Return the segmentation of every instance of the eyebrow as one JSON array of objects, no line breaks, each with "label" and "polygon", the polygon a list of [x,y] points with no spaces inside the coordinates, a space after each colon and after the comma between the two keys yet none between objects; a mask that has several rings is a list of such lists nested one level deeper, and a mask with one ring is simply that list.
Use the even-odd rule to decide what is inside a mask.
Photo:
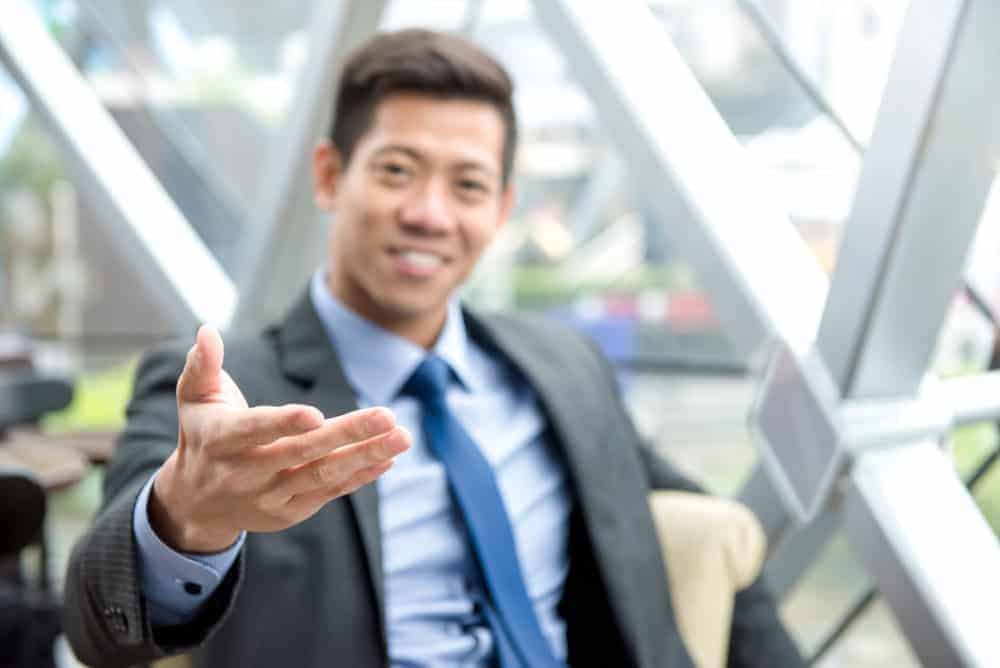
[{"label": "eyebrow", "polygon": [[[380,148],[373,153],[373,157],[378,157],[388,153],[398,152],[406,155],[416,161],[422,163],[427,163],[426,158],[418,151],[409,146],[397,144],[390,144]],[[474,159],[461,160],[455,167],[458,170],[477,170],[483,172],[488,176],[493,177],[498,177],[498,172],[482,162]]]}]

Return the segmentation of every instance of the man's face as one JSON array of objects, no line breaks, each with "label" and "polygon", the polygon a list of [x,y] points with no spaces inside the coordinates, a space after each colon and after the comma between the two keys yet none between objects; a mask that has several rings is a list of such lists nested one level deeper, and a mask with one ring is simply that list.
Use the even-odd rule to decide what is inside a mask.
[{"label": "man's face", "polygon": [[500,179],[505,126],[500,113],[488,103],[466,100],[449,100],[416,94],[396,94],[378,103],[371,126],[358,142],[346,167],[330,144],[320,145],[314,157],[317,202],[334,215],[330,244],[329,284],[334,294],[355,311],[390,330],[404,332],[416,329],[435,336],[446,311],[448,298],[465,279],[505,221],[512,198]]}]

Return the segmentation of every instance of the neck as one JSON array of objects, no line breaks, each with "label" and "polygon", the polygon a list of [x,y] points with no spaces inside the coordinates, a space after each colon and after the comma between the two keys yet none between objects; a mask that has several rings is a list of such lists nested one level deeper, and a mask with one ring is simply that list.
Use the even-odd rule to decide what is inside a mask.
[{"label": "neck", "polygon": [[348,308],[372,323],[429,351],[436,342],[444,326],[448,312],[447,303],[430,312],[416,313],[387,309],[377,304],[361,291],[355,291],[349,294],[342,290],[338,290],[333,277],[328,273],[326,281],[327,289]]},{"label": "neck", "polygon": [[425,316],[420,317],[392,319],[388,318],[381,320],[369,318],[372,322],[389,331],[418,345],[426,350],[430,350],[437,341],[444,326],[447,315],[447,308],[432,319]]}]

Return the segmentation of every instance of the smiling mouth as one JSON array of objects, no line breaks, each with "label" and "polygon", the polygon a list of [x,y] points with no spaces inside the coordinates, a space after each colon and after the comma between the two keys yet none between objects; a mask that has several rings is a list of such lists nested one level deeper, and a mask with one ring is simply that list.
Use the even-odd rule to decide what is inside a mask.
[{"label": "smiling mouth", "polygon": [[443,265],[446,261],[440,256],[432,253],[410,250],[403,250],[396,253],[401,259],[415,267],[428,270],[435,269]]},{"label": "smiling mouth", "polygon": [[420,250],[401,248],[391,248],[389,253],[396,271],[399,275],[410,279],[423,280],[429,279],[435,276],[449,263],[449,259],[436,253]]}]

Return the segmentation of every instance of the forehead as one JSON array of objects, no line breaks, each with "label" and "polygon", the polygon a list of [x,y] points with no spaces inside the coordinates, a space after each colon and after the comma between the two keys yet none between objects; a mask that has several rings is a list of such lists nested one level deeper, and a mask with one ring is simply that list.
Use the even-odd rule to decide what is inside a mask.
[{"label": "forehead", "polygon": [[379,102],[374,112],[371,126],[359,142],[358,149],[365,153],[372,153],[393,145],[400,145],[415,151],[428,159],[447,161],[474,162],[499,173],[501,167],[505,130],[504,121],[499,111],[487,102],[464,99],[447,99],[425,95],[404,93],[388,96]]}]

